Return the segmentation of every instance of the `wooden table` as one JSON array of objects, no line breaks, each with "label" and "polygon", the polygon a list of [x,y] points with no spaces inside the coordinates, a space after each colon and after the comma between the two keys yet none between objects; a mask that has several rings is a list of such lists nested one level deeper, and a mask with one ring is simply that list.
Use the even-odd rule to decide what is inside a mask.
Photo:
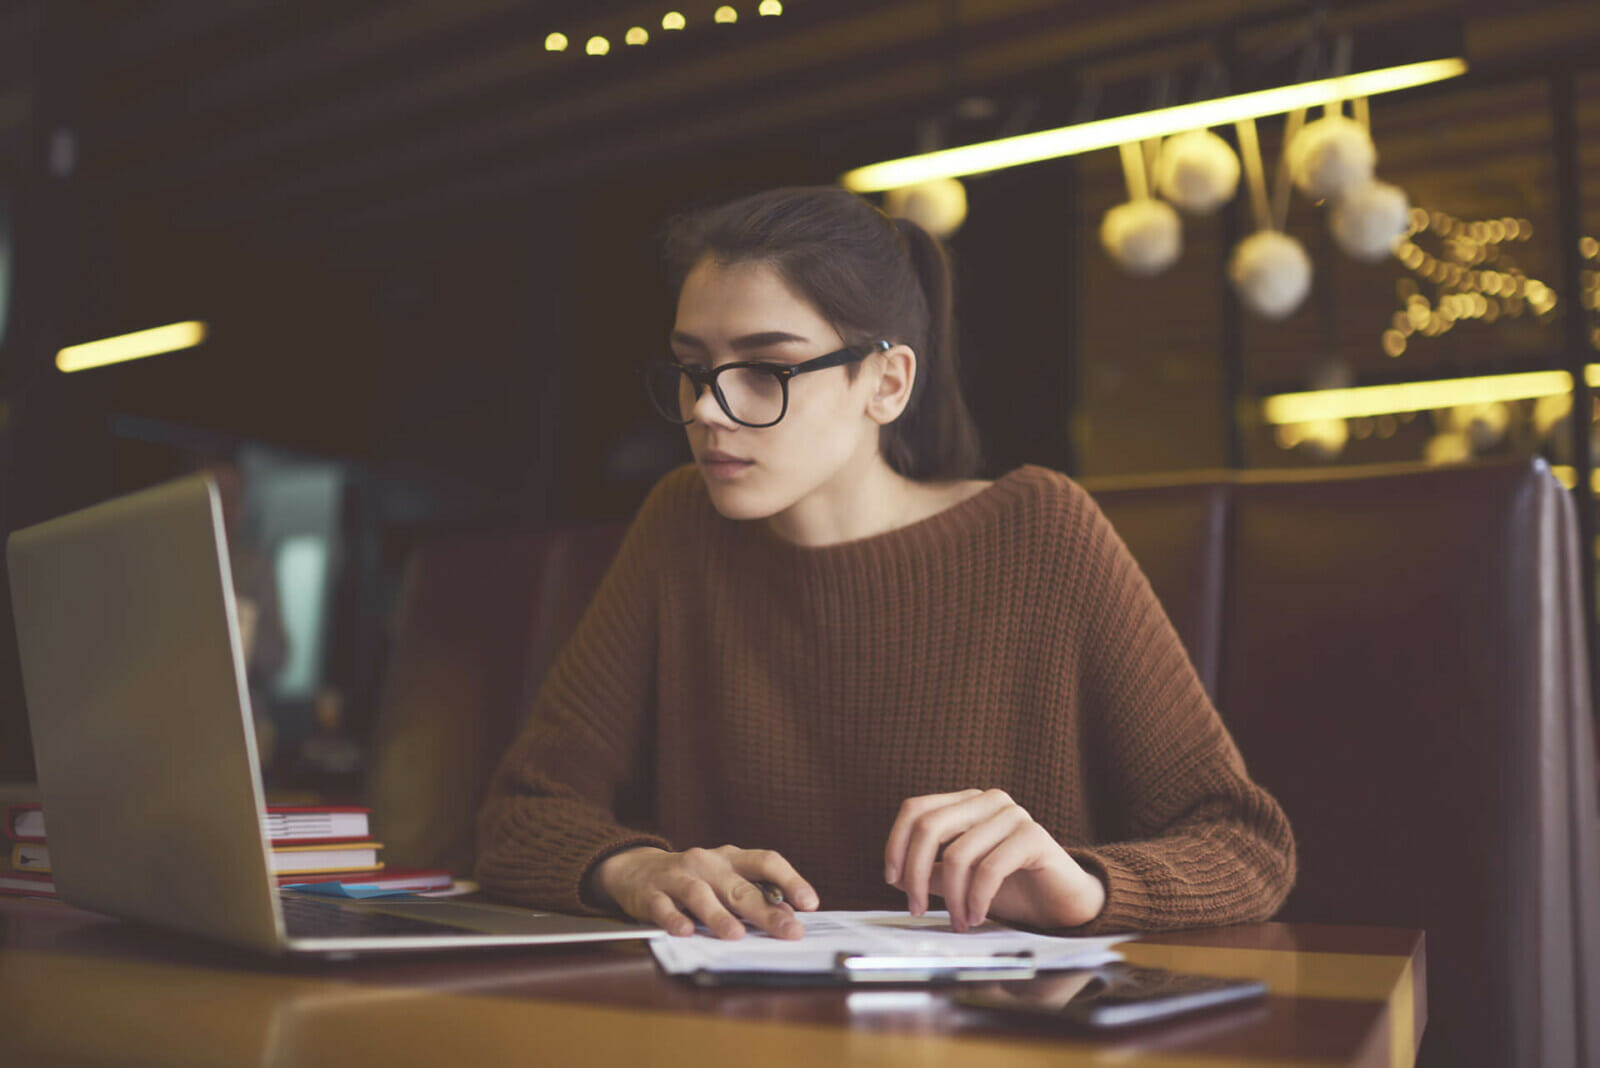
[{"label": "wooden table", "polygon": [[337,965],[262,960],[44,901],[0,899],[0,1063],[34,1066],[81,1065],[365,1066],[662,1065],[691,1067],[729,1063],[770,1068],[838,1064],[1012,1066],[1130,1063],[1166,1066],[1323,1064],[1389,1066],[1412,1065],[1426,1019],[1423,933],[1397,929],[1267,924],[1149,936],[1120,948],[1132,962],[1266,980],[1272,993],[1264,1002],[1151,1027],[1103,1041],[1042,1024],[1009,1021],[953,1004],[943,989],[696,989],[660,974],[642,943],[420,956]]}]

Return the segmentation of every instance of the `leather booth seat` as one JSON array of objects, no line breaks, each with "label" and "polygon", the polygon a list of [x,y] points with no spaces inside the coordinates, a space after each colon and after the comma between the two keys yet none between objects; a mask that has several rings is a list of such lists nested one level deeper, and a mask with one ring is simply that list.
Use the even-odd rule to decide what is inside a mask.
[{"label": "leather booth seat", "polygon": [[[1085,483],[1146,571],[1257,779],[1282,801],[1299,845],[1301,875],[1279,919],[1426,929],[1429,1003],[1421,1064],[1561,1067],[1600,1064],[1600,809],[1573,503],[1539,459],[1451,468],[1397,467],[1185,475]],[[379,720],[369,798],[391,862],[471,870],[473,817],[489,774],[620,542],[622,524],[487,536],[425,545],[410,560]]]}]

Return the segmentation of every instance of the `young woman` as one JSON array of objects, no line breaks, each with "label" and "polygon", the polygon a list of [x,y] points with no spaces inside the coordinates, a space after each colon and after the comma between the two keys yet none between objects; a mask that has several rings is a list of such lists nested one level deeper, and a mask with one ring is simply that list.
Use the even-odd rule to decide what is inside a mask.
[{"label": "young woman", "polygon": [[[1281,807],[1251,779],[1146,579],[1093,501],[1064,474],[1026,464],[991,482],[976,480],[978,441],[959,390],[948,261],[936,239],[839,188],[776,189],[673,222],[667,257],[678,300],[670,357],[645,372],[652,399],[665,417],[683,425],[696,462],[667,474],[645,500],[591,605],[539,691],[529,725],[501,763],[480,816],[478,878],[490,893],[529,905],[569,912],[619,911],[683,936],[700,923],[721,937],[739,938],[749,924],[786,939],[804,934],[792,909],[930,908],[941,897],[956,931],[996,918],[1081,933],[1264,920],[1280,906],[1295,876],[1295,844]],[[776,884],[786,901],[772,905],[758,883]]]}]

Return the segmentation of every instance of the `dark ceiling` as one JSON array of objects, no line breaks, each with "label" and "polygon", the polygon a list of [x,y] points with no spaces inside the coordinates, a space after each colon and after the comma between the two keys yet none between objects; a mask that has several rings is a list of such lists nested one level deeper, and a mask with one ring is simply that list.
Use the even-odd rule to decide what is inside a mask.
[{"label": "dark ceiling", "polygon": [[[548,187],[648,173],[668,162],[745,151],[774,138],[806,138],[821,159],[850,161],[877,145],[911,149],[915,120],[976,92],[1002,104],[976,122],[1022,129],[1039,114],[1014,104],[1053,90],[1065,100],[1082,84],[1122,79],[1147,84],[1151,70],[1195,60],[1229,24],[1259,37],[1301,35],[1309,5],[1285,0],[1123,0],[1115,5],[1055,0],[925,0],[872,4],[843,0],[789,0],[780,18],[757,17],[755,0],[737,2],[737,24],[713,24],[711,2],[678,3],[689,24],[677,33],[659,28],[669,4],[586,0],[345,0],[308,4],[276,0],[16,0],[0,7],[0,164],[26,168],[46,129],[62,123],[78,130],[78,174],[100,200],[179,228],[223,232],[258,242],[340,242],[405,221],[482,216]],[[1398,18],[1435,17],[1464,27],[1476,63],[1516,62],[1593,42],[1598,4],[1499,4],[1393,0],[1389,2],[1325,5],[1329,27],[1372,25]],[[583,41],[603,34],[614,46],[606,57],[584,55]],[[544,49],[548,32],[563,31],[573,43],[564,54]],[[651,34],[643,48],[620,43],[635,24]]]}]

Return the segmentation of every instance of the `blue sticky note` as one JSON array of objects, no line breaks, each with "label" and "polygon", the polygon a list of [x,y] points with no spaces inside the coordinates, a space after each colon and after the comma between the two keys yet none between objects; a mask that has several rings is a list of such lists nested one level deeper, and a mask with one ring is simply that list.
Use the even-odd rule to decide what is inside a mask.
[{"label": "blue sticky note", "polygon": [[344,883],[335,881],[299,884],[285,884],[283,889],[292,889],[300,892],[340,898],[362,899],[384,897],[410,897],[415,895],[412,891],[386,888],[374,884]]}]

